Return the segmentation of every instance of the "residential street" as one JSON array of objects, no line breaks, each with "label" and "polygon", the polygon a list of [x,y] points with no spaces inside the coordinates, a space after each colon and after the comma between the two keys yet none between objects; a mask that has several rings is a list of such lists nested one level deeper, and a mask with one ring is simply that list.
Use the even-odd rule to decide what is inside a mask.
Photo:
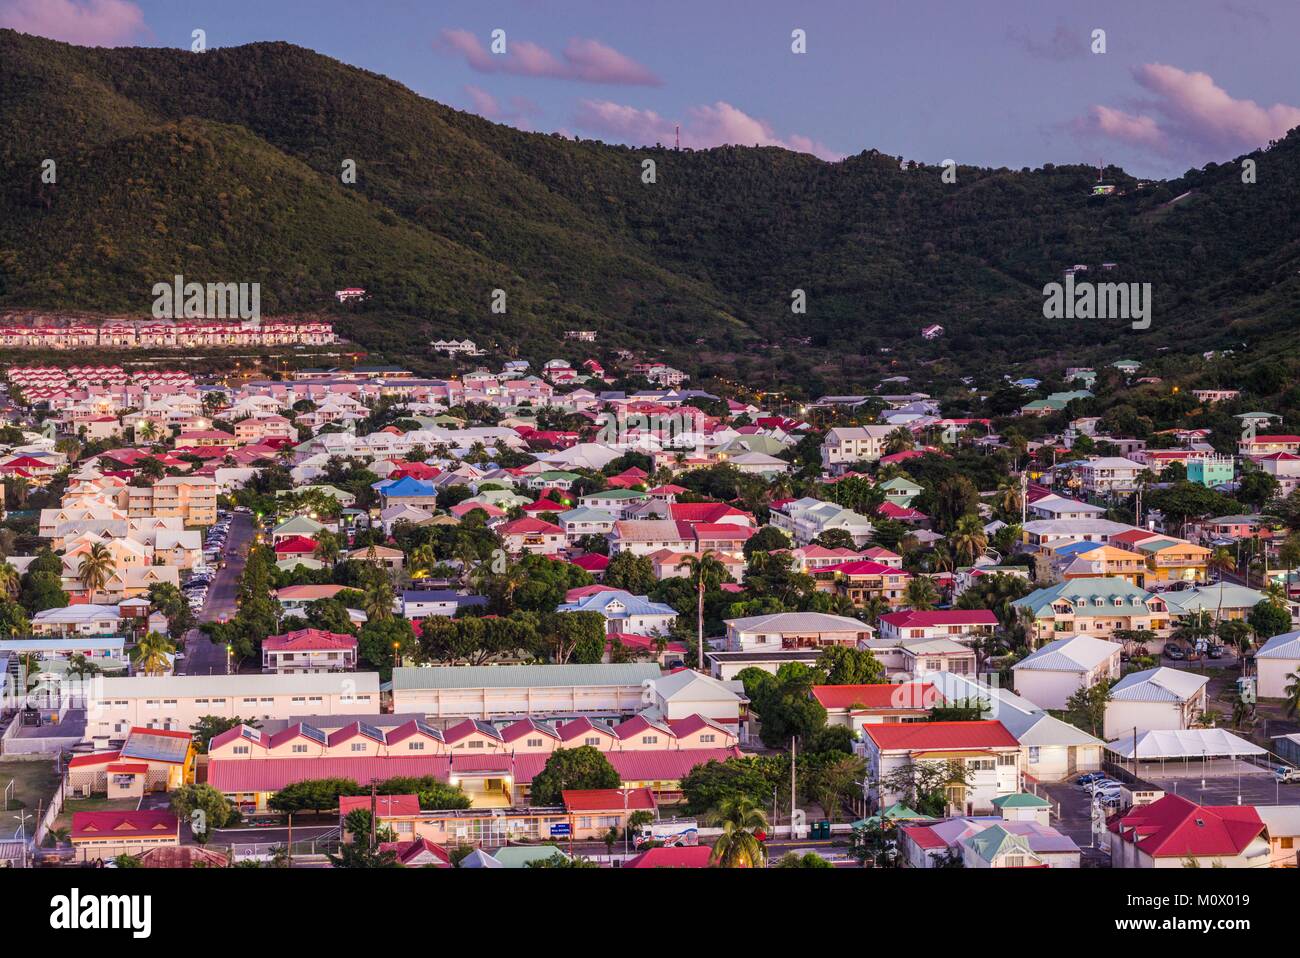
[{"label": "residential street", "polygon": [[[218,571],[209,589],[204,607],[197,618],[201,622],[216,622],[232,617],[237,611],[237,588],[253,535],[252,516],[246,513],[236,513],[231,523],[224,554],[226,566]],[[226,657],[224,649],[213,643],[197,628],[187,632],[184,667],[185,674],[218,674],[226,671]]]}]

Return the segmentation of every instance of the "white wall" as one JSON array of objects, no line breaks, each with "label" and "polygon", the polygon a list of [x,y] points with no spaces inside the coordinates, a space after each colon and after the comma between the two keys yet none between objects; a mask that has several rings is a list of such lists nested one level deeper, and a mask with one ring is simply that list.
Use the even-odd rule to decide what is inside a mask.
[{"label": "white wall", "polygon": [[1065,709],[1068,698],[1081,687],[1085,673],[1013,668],[1015,690],[1017,694],[1043,709]]}]

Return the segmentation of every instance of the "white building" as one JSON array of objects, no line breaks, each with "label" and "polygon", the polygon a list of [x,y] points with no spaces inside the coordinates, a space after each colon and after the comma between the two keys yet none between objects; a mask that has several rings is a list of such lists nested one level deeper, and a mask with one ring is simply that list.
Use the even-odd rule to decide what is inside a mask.
[{"label": "white building", "polygon": [[1261,698],[1282,698],[1286,696],[1286,686],[1297,680],[1289,677],[1295,674],[1300,675],[1300,631],[1293,631],[1271,637],[1256,653],[1258,676],[1257,695]]},{"label": "white building", "polygon": [[1089,636],[1078,635],[1049,642],[1012,666],[1016,693],[1043,709],[1065,709],[1070,696],[1081,688],[1089,688],[1104,680],[1117,678],[1120,674],[1122,645]]},{"label": "white building", "polygon": [[332,674],[135,676],[127,678],[98,678],[87,686],[87,737],[99,743],[123,737],[133,727],[189,730],[203,716],[254,718],[261,720],[286,719],[293,715],[376,714],[380,712],[379,676],[374,672],[349,673],[345,682]]},{"label": "white building", "polygon": [[1166,667],[1158,667],[1128,674],[1111,688],[1111,699],[1106,708],[1103,733],[1107,740],[1150,731],[1181,730],[1190,728],[1194,720],[1206,710],[1208,677]]},{"label": "white building", "polygon": [[874,462],[884,454],[885,443],[895,427],[884,425],[869,425],[858,427],[836,427],[829,430],[821,446],[821,457],[823,468],[830,473],[844,472],[852,463],[860,461]]}]

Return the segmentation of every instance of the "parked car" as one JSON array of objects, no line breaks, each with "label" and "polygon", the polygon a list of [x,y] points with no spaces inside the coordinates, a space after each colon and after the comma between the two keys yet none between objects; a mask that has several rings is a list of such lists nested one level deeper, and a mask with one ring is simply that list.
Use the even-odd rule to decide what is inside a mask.
[{"label": "parked car", "polygon": [[1175,660],[1184,660],[1187,656],[1186,651],[1179,645],[1172,643],[1166,643],[1163,649],[1164,654],[1167,658]]},{"label": "parked car", "polygon": [[1210,658],[1217,659],[1222,657],[1224,652],[1224,648],[1222,645],[1215,643],[1207,644],[1206,655]]},{"label": "parked car", "polygon": [[1274,769],[1275,779],[1280,783],[1296,783],[1300,782],[1300,768],[1285,766],[1279,766]]}]

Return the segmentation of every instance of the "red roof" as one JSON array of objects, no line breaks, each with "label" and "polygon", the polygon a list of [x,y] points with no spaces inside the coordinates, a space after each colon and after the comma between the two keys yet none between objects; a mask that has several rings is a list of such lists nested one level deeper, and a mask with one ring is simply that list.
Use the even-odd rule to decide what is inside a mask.
[{"label": "red roof", "polygon": [[997,626],[998,622],[996,615],[990,610],[961,610],[953,609],[926,611],[907,610],[882,614],[879,620],[897,628],[913,628],[943,626],[983,625]]},{"label": "red roof", "polygon": [[142,774],[148,772],[148,767],[147,763],[114,762],[107,765],[106,769],[108,772],[120,774]]},{"label": "red roof", "polygon": [[[446,782],[451,771],[513,771],[515,783],[529,783],[545,766],[549,753],[510,754],[498,752],[477,756],[463,754],[417,757],[354,757],[243,759],[212,759],[209,764],[208,783],[224,793],[274,791],[300,781],[324,778],[349,778],[363,785],[397,776],[419,777],[433,775]],[[677,781],[697,765],[739,756],[739,749],[720,748],[645,750],[610,752],[604,754],[624,781]]]},{"label": "red roof", "polygon": [[70,767],[78,767],[111,763],[119,759],[120,755],[120,751],[112,751],[73,756],[68,763]]},{"label": "red roof", "polygon": [[276,544],[273,550],[278,554],[312,554],[318,545],[315,540],[301,536],[292,536]]},{"label": "red roof", "polygon": [[928,683],[901,683],[895,684],[834,685],[818,685],[812,687],[812,694],[822,706],[828,709],[857,707],[882,710],[896,709],[927,710],[942,702],[942,696],[934,686]]},{"label": "red roof", "polygon": [[179,820],[176,814],[163,810],[121,810],[123,811],[74,812],[72,818],[71,840],[108,839],[156,837],[162,835],[179,836]]},{"label": "red roof", "polygon": [[898,568],[887,566],[877,562],[866,560],[861,560],[820,567],[817,571],[822,572],[834,571],[849,576],[860,576],[885,575],[903,577],[909,577],[910,574]]},{"label": "red roof", "polygon": [[450,857],[446,849],[442,846],[436,844],[425,838],[417,838],[409,841],[399,842],[381,843],[378,849],[382,852],[392,851],[400,864],[407,865],[417,861],[426,854],[435,859],[435,863],[430,867],[438,867],[447,868],[452,867]]},{"label": "red roof", "polygon": [[280,651],[294,651],[356,649],[358,642],[357,638],[351,635],[334,633],[312,628],[292,631],[288,633],[267,637],[262,644],[263,650]]},{"label": "red roof", "polygon": [[660,847],[651,849],[625,862],[623,868],[710,868],[711,847],[704,845],[683,847]]},{"label": "red roof", "polygon": [[718,523],[722,518],[740,516],[749,518],[749,514],[722,502],[682,503],[678,502],[669,505],[669,514],[671,519],[695,523]]},{"label": "red roof", "polygon": [[947,847],[947,843],[938,835],[934,831],[932,826],[924,825],[901,826],[902,832],[911,840],[920,847],[924,849],[939,849]]},{"label": "red roof", "polygon": [[563,535],[563,530],[555,525],[533,517],[524,517],[502,525],[498,531],[500,535],[523,534],[534,534]]},{"label": "red roof", "polygon": [[877,514],[883,517],[902,521],[915,520],[923,520],[928,518],[925,514],[915,509],[901,507],[891,502],[884,502],[876,510]]},{"label": "red roof", "polygon": [[567,560],[572,564],[577,566],[589,572],[603,571],[608,567],[609,561],[609,557],[598,553],[589,553]]},{"label": "red roof", "polygon": [[562,790],[562,801],[568,812],[610,812],[626,809],[631,811],[644,810],[654,811],[657,806],[652,790],[648,788],[624,789],[603,789]]},{"label": "red roof", "polygon": [[[380,795],[375,797],[375,811],[378,818],[401,816],[415,816],[421,813],[417,795],[411,794],[399,794],[397,795]],[[371,807],[371,796],[367,795],[339,797],[339,817],[344,817],[352,811],[359,808],[369,811]]]},{"label": "red roof", "polygon": [[1254,444],[1281,443],[1300,443],[1300,436],[1292,435],[1279,434],[1277,435],[1258,435],[1253,439]]},{"label": "red roof", "polygon": [[1200,806],[1179,795],[1168,795],[1152,803],[1135,807],[1127,814],[1111,822],[1108,828],[1153,857],[1176,857],[1227,856],[1239,854],[1264,831],[1264,826],[1254,806]]},{"label": "red roof", "polygon": [[993,720],[944,722],[867,724],[861,730],[879,749],[887,751],[918,751],[980,749],[1000,747],[1018,747],[1018,741],[999,721]]}]

